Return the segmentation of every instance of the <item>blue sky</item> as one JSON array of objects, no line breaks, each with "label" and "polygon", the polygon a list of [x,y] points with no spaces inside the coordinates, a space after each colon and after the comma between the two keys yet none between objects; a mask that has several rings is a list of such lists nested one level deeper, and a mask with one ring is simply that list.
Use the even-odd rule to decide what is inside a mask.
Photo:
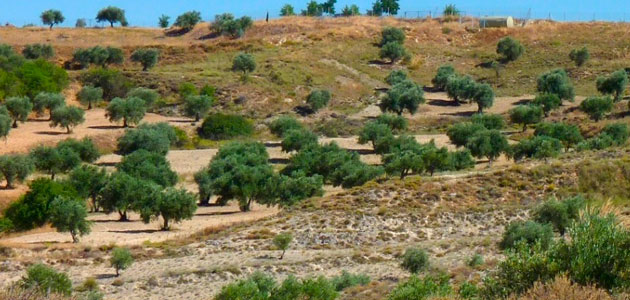
[{"label": "blue sky", "polygon": [[[208,0],[22,0],[0,0],[0,24],[9,23],[19,26],[30,23],[40,24],[39,15],[45,9],[53,8],[62,10],[67,19],[63,26],[73,26],[77,18],[94,19],[97,11],[106,5],[114,5],[125,9],[131,26],[156,26],[158,17],[162,14],[170,15],[173,20],[178,14],[190,10],[199,10],[205,20],[212,19],[214,15],[225,12],[231,12],[238,16],[248,15],[258,19],[264,18],[268,10],[271,17],[276,17],[281,6],[287,3],[293,4],[297,12],[306,5],[307,0],[230,0],[226,1]],[[525,17],[530,9],[534,18],[547,18],[550,13],[553,19],[570,21],[577,20],[589,21],[593,19],[613,21],[630,21],[630,1],[608,0],[590,1],[570,0],[495,0],[439,1],[417,0],[400,0],[401,9],[400,16],[406,11],[421,11],[421,15],[427,15],[429,11],[438,12],[448,3],[456,4],[461,10],[473,15],[512,15],[516,17]],[[336,7],[338,11],[347,4],[358,4],[362,13],[369,8],[374,0],[338,0]]]}]

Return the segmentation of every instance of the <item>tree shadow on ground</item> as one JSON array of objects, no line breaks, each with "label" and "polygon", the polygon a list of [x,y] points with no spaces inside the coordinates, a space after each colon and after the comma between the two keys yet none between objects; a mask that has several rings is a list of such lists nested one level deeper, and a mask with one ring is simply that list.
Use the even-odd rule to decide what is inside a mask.
[{"label": "tree shadow on ground", "polygon": [[461,103],[459,106],[455,101],[451,100],[435,99],[427,99],[429,100],[427,103],[428,105],[445,107],[449,106],[456,107],[461,106]]},{"label": "tree shadow on ground", "polygon": [[36,134],[45,135],[49,135],[54,136],[67,134],[66,132],[48,131],[37,131]]},{"label": "tree shadow on ground", "polygon": [[101,125],[99,126],[90,126],[87,128],[92,129],[107,130],[120,129],[125,127],[114,125]]}]

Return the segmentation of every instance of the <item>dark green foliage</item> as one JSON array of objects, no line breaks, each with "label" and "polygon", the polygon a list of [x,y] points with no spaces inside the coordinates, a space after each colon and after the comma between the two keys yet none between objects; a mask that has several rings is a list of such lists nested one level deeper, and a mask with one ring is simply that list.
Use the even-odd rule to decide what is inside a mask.
[{"label": "dark green foliage", "polygon": [[126,22],[125,11],[117,7],[112,6],[108,6],[108,7],[101,9],[97,14],[96,20],[99,22],[109,22],[111,27],[113,27],[115,23],[120,22],[123,27]]},{"label": "dark green foliage", "polygon": [[400,8],[398,1],[399,0],[377,0],[373,3],[372,10],[368,11],[368,15],[377,16],[381,16],[385,13],[391,16],[392,15],[396,15],[398,11]]},{"label": "dark green foliage", "polygon": [[252,72],[256,69],[256,62],[254,58],[251,54],[244,53],[240,53],[234,58],[232,68],[233,71],[243,72],[243,74],[246,74]]},{"label": "dark green foliage", "polygon": [[380,123],[373,121],[367,123],[363,128],[359,134],[358,141],[359,144],[366,144],[370,142],[376,154],[384,154],[389,153],[391,149],[390,149],[394,141],[394,136],[390,127],[386,124]]},{"label": "dark green foliage", "polygon": [[540,243],[541,247],[545,249],[551,244],[553,235],[552,230],[552,226],[548,224],[542,224],[532,221],[516,221],[507,225],[501,241],[499,245],[501,249],[513,249],[517,247],[519,242],[523,241],[530,245]]},{"label": "dark green foliage", "polygon": [[298,130],[303,128],[303,126],[297,119],[292,116],[282,116],[273,120],[268,126],[272,134],[280,138],[282,138],[288,131],[293,130]]},{"label": "dark green foliage", "polygon": [[24,155],[12,154],[0,156],[0,178],[6,179],[6,189],[14,189],[14,182],[22,182],[33,172],[34,168],[33,162],[29,156]]},{"label": "dark green foliage", "polygon": [[40,17],[42,21],[43,24],[47,25],[52,29],[54,25],[60,24],[64,22],[65,18],[62,13],[62,12],[58,10],[51,9],[45,11],[41,13]]},{"label": "dark green foliage", "polygon": [[133,257],[129,249],[117,247],[113,249],[111,256],[110,261],[111,266],[115,268],[116,272],[116,276],[119,276],[119,271],[124,270],[131,266],[134,261]]},{"label": "dark green foliage", "polygon": [[483,124],[475,123],[463,122],[465,123],[458,123],[450,127],[447,131],[447,135],[452,143],[457,147],[461,147],[466,146],[470,138],[474,136],[478,131],[482,131],[486,129]]},{"label": "dark green foliage", "polygon": [[174,186],[177,182],[178,177],[176,173],[170,169],[170,164],[163,155],[145,150],[137,150],[123,157],[122,161],[117,166],[118,170],[125,173],[143,180],[151,181],[161,186],[166,187]]},{"label": "dark green foliage", "polygon": [[58,93],[54,93],[40,92],[33,100],[33,109],[38,115],[42,115],[47,109],[52,118],[52,111],[57,108],[65,106],[65,98],[62,94]]},{"label": "dark green foliage", "polygon": [[405,48],[401,43],[395,42],[388,42],[388,43],[382,46],[379,53],[380,58],[385,59],[389,59],[391,64],[393,64],[398,60],[402,58],[406,55],[407,55],[407,52]]},{"label": "dark green foliage", "polygon": [[607,124],[599,135],[607,135],[611,137],[614,142],[615,146],[621,146],[625,145],[629,137],[629,133],[627,124],[623,123],[614,123],[610,124]]},{"label": "dark green foliage", "polygon": [[118,97],[125,97],[131,86],[130,82],[119,70],[100,68],[95,68],[81,74],[80,79],[81,83],[85,86],[91,86],[103,89],[103,99],[108,101]]},{"label": "dark green foliage", "polygon": [[119,154],[126,155],[138,150],[144,150],[164,155],[168,152],[170,147],[178,141],[173,127],[166,123],[157,123],[155,124],[143,124],[134,129],[127,130],[123,136],[119,138],[117,149]]},{"label": "dark green foliage", "polygon": [[527,125],[539,123],[543,117],[543,111],[540,106],[530,105],[519,105],[509,111],[510,118],[511,122],[518,124],[522,124],[524,133],[527,129]]},{"label": "dark green foliage", "polygon": [[447,77],[446,82],[445,89],[447,93],[448,97],[454,100],[456,105],[460,105],[461,101],[468,100],[472,100],[473,95],[472,93],[475,89],[476,82],[469,76],[457,75],[456,74]]},{"label": "dark green foliage", "polygon": [[87,23],[85,19],[83,18],[78,18],[75,24],[76,29],[77,28],[85,28],[87,25]]},{"label": "dark green foliage", "polygon": [[381,47],[391,42],[395,42],[400,44],[403,45],[406,38],[406,36],[404,32],[401,28],[391,27],[387,27],[382,30],[381,34],[381,38],[380,45]]},{"label": "dark green foliage", "polygon": [[599,121],[608,113],[612,110],[613,106],[613,99],[607,96],[605,97],[590,97],[583,101],[580,105],[580,109],[584,112],[589,115],[589,117],[595,121]]},{"label": "dark green foliage", "polygon": [[123,127],[125,128],[130,125],[137,124],[144,118],[146,111],[145,101],[143,99],[136,97],[124,98],[126,99],[118,98],[114,98],[109,104],[106,109],[108,119],[112,122],[116,122],[123,121]]},{"label": "dark green foliage", "polygon": [[449,64],[447,64],[439,67],[435,76],[432,80],[432,85],[433,83],[434,87],[440,90],[445,90],[450,76],[456,75],[456,72],[453,66]]},{"label": "dark green foliage", "polygon": [[331,278],[331,282],[334,287],[336,291],[342,291],[350,287],[359,286],[359,285],[364,286],[370,283],[371,280],[370,277],[364,274],[353,274],[343,270],[341,275]]},{"label": "dark green foliage", "polygon": [[57,144],[57,149],[60,151],[67,149],[74,152],[78,154],[81,161],[88,163],[92,163],[96,161],[100,157],[100,153],[98,149],[91,139],[86,137],[81,140],[71,139],[73,138],[67,139],[62,141]]},{"label": "dark green foliage", "polygon": [[178,92],[181,99],[184,100],[189,96],[196,95],[200,94],[199,93],[196,86],[193,84],[189,82],[181,82],[178,88]]},{"label": "dark green foliage", "polygon": [[428,275],[421,279],[414,275],[413,274],[408,280],[397,285],[395,289],[388,295],[387,300],[423,300],[433,298],[445,297],[451,295],[453,291],[449,283],[449,277],[446,275],[440,275],[436,277]]},{"label": "dark green foliage", "polygon": [[480,299],[480,288],[476,285],[467,281],[460,285],[458,292],[459,297],[462,299],[468,299],[473,300]]},{"label": "dark green foliage", "polygon": [[9,112],[6,107],[7,106],[0,106],[0,138],[7,138],[12,127],[12,119]]},{"label": "dark green foliage", "polygon": [[280,16],[284,17],[287,16],[294,16],[295,14],[294,8],[293,6],[289,4],[285,4],[281,9],[280,12]]},{"label": "dark green foliage", "polygon": [[598,77],[596,83],[597,90],[601,93],[605,95],[612,95],[616,103],[621,100],[626,89],[628,84],[628,75],[625,70],[621,69],[612,73],[607,77]]},{"label": "dark green foliage", "polygon": [[130,58],[132,61],[140,63],[143,67],[143,71],[147,71],[157,65],[159,58],[159,54],[160,54],[158,49],[150,48],[142,48],[134,51]]},{"label": "dark green foliage", "polygon": [[78,49],[74,51],[73,56],[73,62],[77,63],[78,64],[80,68],[87,68],[92,61],[92,55],[93,53],[89,50],[91,49]]},{"label": "dark green foliage", "polygon": [[327,90],[323,90],[317,89],[319,90],[313,90],[308,96],[306,101],[312,110],[316,112],[317,111],[326,106],[329,102],[331,98],[331,93]]},{"label": "dark green foliage", "polygon": [[69,277],[64,273],[58,272],[52,268],[40,263],[41,264],[34,264],[27,269],[26,274],[20,281],[21,286],[26,289],[33,289],[45,295],[55,294],[59,294],[67,296],[70,296],[72,292],[72,283]]},{"label": "dark green foliage", "polygon": [[170,23],[170,16],[164,15],[164,14],[160,16],[158,20],[158,24],[160,27],[161,28],[168,28]]},{"label": "dark green foliage", "polygon": [[420,248],[412,247],[406,249],[402,257],[401,267],[406,270],[413,274],[416,274],[428,268],[429,264],[429,259],[428,255],[425,250]]},{"label": "dark green foliage", "polygon": [[77,168],[76,168],[69,173],[68,180],[69,184],[74,187],[80,197],[84,199],[91,199],[92,205],[92,210],[96,212],[100,209],[100,193],[107,183],[108,179],[108,175],[105,169],[89,165],[83,165]]},{"label": "dark green foliage", "polygon": [[476,162],[472,156],[470,151],[466,149],[458,151],[450,152],[448,159],[448,170],[454,170],[454,171],[474,168]]},{"label": "dark green foliage", "polygon": [[95,46],[95,47],[84,49],[78,49],[74,51],[73,57],[73,61],[78,64],[82,68],[87,68],[91,64],[93,64],[104,68],[108,65],[113,64],[122,64],[124,61],[124,55],[123,50],[119,48],[109,47],[105,48],[100,46]]},{"label": "dark green foliage", "polygon": [[574,88],[566,71],[562,69],[557,69],[544,73],[537,79],[537,91],[542,94],[554,94],[562,100],[574,101],[575,95]]},{"label": "dark green foliage", "polygon": [[53,180],[57,173],[65,173],[73,169],[81,163],[81,159],[80,154],[69,148],[56,148],[40,145],[30,151],[30,156],[34,163],[37,170],[44,172],[50,175]]},{"label": "dark green foliage", "polygon": [[605,134],[600,134],[600,135],[590,138],[579,143],[576,147],[578,151],[593,150],[602,150],[613,146],[615,142],[609,135]]},{"label": "dark green foliage", "polygon": [[585,205],[585,199],[580,196],[575,196],[577,197],[568,198],[564,200],[560,201],[554,198],[548,200],[539,206],[533,211],[532,218],[535,221],[541,224],[551,224],[555,230],[564,235],[567,229],[571,224],[571,223],[579,218],[579,212]]},{"label": "dark green foliage", "polygon": [[81,104],[88,106],[88,110],[92,108],[93,104],[99,103],[103,98],[103,89],[99,87],[86,86],[81,89],[77,95],[77,97]]},{"label": "dark green foliage", "polygon": [[562,103],[562,100],[555,94],[543,94],[536,96],[537,97],[533,100],[532,104],[542,107],[545,116],[548,116],[549,112],[556,109],[560,107]]},{"label": "dark green foliage", "polygon": [[408,73],[403,70],[395,70],[391,72],[390,72],[388,76],[384,79],[389,85],[393,86],[399,83],[408,79]]},{"label": "dark green foliage", "polygon": [[589,50],[585,47],[584,47],[580,49],[574,49],[570,52],[569,57],[576,65],[577,67],[581,67],[583,65],[590,59],[590,55]]},{"label": "dark green foliage", "polygon": [[490,130],[500,130],[505,127],[505,123],[504,119],[501,115],[497,114],[474,114],[471,119],[472,123],[481,125]]},{"label": "dark green foliage", "polygon": [[257,202],[263,204],[273,204],[275,198],[273,194],[274,172],[272,166],[267,162],[269,157],[263,144],[255,142],[233,142],[222,147],[210,163],[208,171],[214,194],[218,195],[225,201],[232,199],[238,200],[241,211],[249,211],[252,202]]},{"label": "dark green foliage", "polygon": [[380,167],[368,165],[358,160],[358,158],[354,158],[353,160],[347,161],[339,166],[331,175],[331,182],[333,186],[340,186],[344,188],[350,188],[363,185],[363,184],[380,176],[384,173],[384,169]]},{"label": "dark green foliage", "polygon": [[60,232],[69,232],[71,235],[74,243],[79,243],[79,237],[89,234],[91,230],[91,223],[86,220],[88,214],[84,202],[75,198],[70,198],[62,196],[58,196],[52,202],[50,206],[50,224]]},{"label": "dark green foliage", "polygon": [[151,89],[139,87],[131,90],[127,93],[126,97],[128,98],[135,97],[139,98],[143,100],[145,104],[145,107],[149,108],[153,106],[154,103],[158,100],[159,96],[160,96],[158,92],[152,89]]},{"label": "dark green foliage", "polygon": [[432,177],[436,170],[445,170],[449,169],[450,165],[450,158],[449,153],[446,147],[438,148],[435,146],[433,140],[432,140],[427,147],[427,150],[423,153],[422,158],[423,166],[429,173]]},{"label": "dark green foliage", "polygon": [[454,4],[448,4],[450,5],[446,5],[443,11],[443,15],[446,16],[459,16],[460,14],[460,12]]},{"label": "dark green foliage", "polygon": [[424,93],[422,87],[410,80],[406,80],[399,83],[394,86],[387,92],[387,96],[382,100],[379,106],[383,112],[389,111],[394,112],[400,116],[405,110],[414,115],[420,104],[425,103]]},{"label": "dark green foliage", "polygon": [[55,53],[53,47],[49,44],[30,44],[26,45],[22,51],[23,56],[28,59],[40,59],[38,58],[49,59],[54,57]]},{"label": "dark green foliage", "polygon": [[291,176],[280,175],[278,178],[279,182],[276,189],[275,193],[278,198],[278,204],[285,207],[292,206],[300,201],[311,197],[323,195],[323,190],[322,188],[324,181],[323,177],[319,175],[315,175],[308,177],[300,172],[295,172],[289,175]]},{"label": "dark green foliage", "polygon": [[520,160],[525,157],[538,159],[547,158],[553,158],[559,156],[564,146],[561,141],[552,137],[544,136],[536,136],[532,138],[522,140],[517,144],[512,146],[511,155],[516,161]]},{"label": "dark green foliage", "polygon": [[194,180],[198,187],[198,192],[200,201],[200,205],[205,206],[209,205],[210,198],[213,194],[212,185],[212,179],[209,174],[208,169],[204,168],[194,174]]},{"label": "dark green foliage", "polygon": [[279,259],[282,260],[285,253],[293,239],[293,236],[289,233],[281,233],[276,235],[273,239],[273,243],[274,245],[277,249],[282,251],[282,253]]},{"label": "dark green foliage", "polygon": [[506,37],[501,39],[497,45],[497,51],[496,49],[497,54],[503,55],[503,61],[507,63],[516,60],[523,54],[525,50],[519,41],[514,39],[510,37]]},{"label": "dark green foliage", "polygon": [[221,35],[228,36],[232,38],[239,38],[243,36],[247,30],[253,26],[253,22],[251,18],[247,16],[244,16],[238,19],[235,18],[232,14],[228,13],[223,14],[215,16],[215,21],[212,23],[211,28],[212,30]]},{"label": "dark green foliage", "polygon": [[72,198],[78,197],[73,187],[66,183],[55,182],[49,179],[36,179],[29,184],[29,191],[14,202],[4,211],[4,217],[11,221],[14,230],[19,231],[24,231],[36,228],[45,225],[49,218],[50,214],[49,210],[52,202],[56,197],[61,196]]},{"label": "dark green foliage", "polygon": [[72,128],[77,126],[85,121],[84,116],[85,112],[78,107],[74,106],[62,106],[54,109],[51,113],[51,122],[50,127],[61,127],[66,129],[68,134],[72,133]]},{"label": "dark green foliage", "polygon": [[209,112],[214,102],[214,98],[210,96],[202,95],[196,96],[192,95],[185,98],[185,104],[184,111],[188,117],[193,117],[197,121],[198,121]]},{"label": "dark green foliage", "polygon": [[253,134],[254,129],[252,123],[248,120],[240,116],[234,115],[227,115],[219,113],[215,114],[212,114],[205,118],[204,121],[199,129],[199,135],[204,138],[215,140],[223,140],[241,136],[249,136]]},{"label": "dark green foliage", "polygon": [[120,221],[128,221],[127,212],[130,210],[136,208],[136,205],[150,201],[156,197],[156,193],[162,188],[152,182],[142,180],[122,172],[114,172],[109,178],[106,185],[101,192],[101,199],[100,204],[106,213],[118,212],[120,216]]},{"label": "dark green foliage", "polygon": [[287,152],[295,151],[299,151],[304,148],[318,143],[318,136],[311,131],[307,129],[294,129],[286,132],[283,137],[281,144],[282,151]]},{"label": "dark green foliage", "polygon": [[247,278],[224,286],[215,298],[217,300],[264,299],[274,299],[272,300],[290,299],[334,300],[339,296],[331,282],[324,277],[310,278],[298,280],[292,274],[279,285],[272,277],[259,272],[256,272]]},{"label": "dark green foliage", "polygon": [[9,115],[13,121],[12,128],[18,128],[17,122],[19,121],[23,123],[27,120],[33,106],[31,102],[28,97],[12,97],[5,100],[5,106],[8,111]]},{"label": "dark green foliage", "polygon": [[375,121],[376,122],[380,124],[384,124],[388,126],[392,131],[398,132],[403,131],[407,129],[408,123],[406,119],[404,117],[397,115],[385,113],[378,116]]},{"label": "dark green foliage", "polygon": [[199,95],[211,97],[214,99],[216,95],[216,88],[212,86],[208,85],[204,85],[199,92]]},{"label": "dark green foliage", "polygon": [[545,136],[557,139],[561,141],[565,145],[565,151],[583,141],[583,138],[578,127],[574,125],[570,125],[565,123],[559,122],[552,123],[539,123],[536,128],[534,135],[537,136]]},{"label": "dark green foliage", "polygon": [[473,89],[468,93],[472,96],[471,99],[472,101],[477,103],[478,107],[478,114],[482,114],[484,109],[492,107],[494,100],[495,96],[494,92],[492,88],[489,84],[482,83],[476,83],[469,88]]},{"label": "dark green foliage", "polygon": [[478,158],[487,157],[491,163],[493,161],[501,154],[509,150],[509,145],[505,137],[499,130],[482,130],[474,133],[467,142],[466,146],[470,151],[473,156]]},{"label": "dark green foliage", "polygon": [[162,230],[170,230],[170,222],[180,222],[185,219],[191,219],[193,216],[197,208],[196,199],[193,194],[183,189],[170,188],[159,193],[153,198],[145,198],[135,205],[141,216],[143,222],[148,223],[150,222],[152,218],[162,217],[163,221]]},{"label": "dark green foliage", "polygon": [[350,16],[357,16],[361,15],[358,5],[353,4],[349,6],[347,4],[342,10],[342,15],[347,17]]},{"label": "dark green foliage", "polygon": [[186,30],[190,30],[194,28],[202,19],[201,17],[201,13],[193,10],[193,11],[186,12],[179,16],[177,18],[173,26],[177,26],[182,28]]}]

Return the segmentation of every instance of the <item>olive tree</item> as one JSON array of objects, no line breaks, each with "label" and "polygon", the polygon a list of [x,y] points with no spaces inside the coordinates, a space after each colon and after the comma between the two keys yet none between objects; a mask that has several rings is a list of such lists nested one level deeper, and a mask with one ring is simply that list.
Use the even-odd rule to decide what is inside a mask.
[{"label": "olive tree", "polygon": [[425,103],[424,92],[421,86],[409,80],[406,80],[397,84],[391,89],[388,91],[386,97],[382,99],[379,105],[382,112],[390,111],[395,113],[400,116],[405,110],[414,115],[420,104]]},{"label": "olive tree", "polygon": [[192,11],[186,12],[179,16],[177,18],[174,24],[174,26],[176,26],[180,27],[185,30],[188,31],[192,29],[202,20],[200,12],[196,11]]},{"label": "olive tree", "polygon": [[209,112],[214,102],[214,98],[210,96],[202,95],[191,95],[185,98],[185,102],[184,111],[187,116],[195,118],[196,123]]},{"label": "olive tree", "polygon": [[557,95],[553,94],[543,94],[536,96],[537,97],[533,100],[532,104],[539,106],[541,106],[546,117],[547,116],[548,116],[551,111],[556,109],[559,108],[562,103],[562,101]]},{"label": "olive tree", "polygon": [[[208,206],[211,198],[213,194],[212,185],[212,179],[211,179],[207,168],[205,168],[200,170],[194,174],[194,180],[198,187],[199,205],[204,206]],[[219,204],[226,204],[224,200],[224,202]]]},{"label": "olive tree", "polygon": [[527,129],[527,125],[539,123],[543,117],[543,112],[541,106],[531,105],[520,105],[510,110],[509,114],[512,122],[518,124],[522,124],[523,127],[522,130],[524,133]]},{"label": "olive tree", "polygon": [[477,103],[478,107],[478,113],[482,115],[484,109],[492,107],[494,100],[495,96],[494,92],[492,88],[489,84],[481,83],[477,83],[469,87],[472,91],[468,93],[472,96],[471,100]]},{"label": "olive tree", "polygon": [[5,105],[0,105],[0,138],[6,138],[8,135],[11,129],[12,121],[10,114]]},{"label": "olive tree", "polygon": [[101,191],[107,183],[108,177],[106,170],[103,168],[86,164],[72,170],[69,174],[68,181],[76,190],[80,197],[84,199],[91,199],[91,211],[98,212],[100,208],[100,203]]},{"label": "olive tree", "polygon": [[6,189],[14,189],[14,182],[22,182],[33,172],[34,168],[33,162],[29,156],[26,155],[12,154],[0,156],[0,178],[4,178],[6,182]]},{"label": "olive tree", "polygon": [[299,151],[304,148],[311,145],[318,143],[318,138],[316,134],[309,130],[305,129],[296,129],[287,131],[283,136],[281,144],[282,151],[286,152]]},{"label": "olive tree", "polygon": [[157,65],[159,58],[159,50],[154,48],[142,48],[134,51],[130,57],[132,61],[137,62],[141,64],[145,72]]},{"label": "olive tree", "polygon": [[117,153],[124,155],[140,150],[144,150],[162,155],[166,155],[171,145],[174,145],[177,141],[177,137],[173,127],[166,123],[158,123],[154,124],[143,124],[134,129],[127,130],[118,140],[117,149]]},{"label": "olive tree", "polygon": [[163,187],[169,187],[173,186],[177,183],[178,177],[176,173],[171,169],[170,164],[163,155],[145,150],[137,150],[123,157],[122,161],[116,166],[119,171],[143,180],[150,181]]},{"label": "olive tree", "polygon": [[497,130],[482,130],[476,132],[467,142],[466,146],[474,157],[480,158],[487,157],[490,164],[503,153],[509,150],[509,145],[507,140],[501,132]]},{"label": "olive tree", "polygon": [[153,219],[161,216],[163,220],[162,230],[166,231],[170,230],[170,222],[180,222],[183,220],[192,218],[197,208],[196,199],[194,195],[184,189],[170,188],[158,193],[155,197],[145,198],[143,200],[136,204],[136,206],[144,223],[149,223]]},{"label": "olive tree", "polygon": [[155,198],[157,193],[162,188],[152,182],[134,177],[123,172],[114,172],[109,178],[106,185],[102,188],[100,202],[101,206],[106,213],[118,212],[120,217],[119,221],[128,221],[128,211],[133,210],[140,203],[146,203],[147,199]]},{"label": "olive tree", "polygon": [[381,38],[380,45],[381,47],[391,42],[395,42],[403,45],[406,38],[404,31],[400,28],[392,27],[387,27],[382,30],[381,34]]},{"label": "olive tree", "polygon": [[72,128],[84,122],[85,121],[84,116],[85,112],[78,107],[72,106],[63,106],[54,109],[51,114],[51,127],[59,127],[66,128],[68,134],[72,133]]},{"label": "olive tree", "polygon": [[613,107],[613,99],[607,96],[605,97],[590,97],[583,101],[580,105],[580,109],[587,114],[588,114],[591,119],[597,121],[601,120],[603,116],[611,111]]},{"label": "olive tree", "polygon": [[235,71],[241,72],[246,75],[247,74],[254,71],[256,68],[256,63],[253,56],[250,54],[244,53],[240,53],[234,57],[232,66],[232,70]]},{"label": "olive tree", "polygon": [[113,268],[115,268],[116,276],[120,276],[119,275],[120,270],[125,270],[133,264],[134,260],[132,255],[129,249],[117,247],[118,248],[114,248],[111,254],[110,263]]},{"label": "olive tree", "polygon": [[127,93],[126,98],[135,97],[142,99],[145,103],[145,107],[149,108],[153,106],[153,105],[159,98],[159,94],[156,90],[140,87],[132,89]]},{"label": "olive tree", "polygon": [[33,290],[44,295],[42,296],[48,299],[51,294],[56,295],[70,296],[72,292],[72,282],[68,275],[62,272],[58,272],[54,269],[41,263],[37,263],[29,267],[26,271],[26,276],[23,276],[19,283],[22,288],[29,290]]},{"label": "olive tree", "polygon": [[393,86],[403,81],[408,79],[408,73],[403,70],[395,70],[391,72],[390,72],[388,76],[384,79],[389,85]]},{"label": "olive tree", "polygon": [[413,274],[416,274],[424,270],[429,267],[429,259],[428,255],[425,250],[415,247],[411,247],[406,249],[402,257],[401,267],[406,270]]},{"label": "olive tree", "polygon": [[397,42],[388,42],[388,43],[382,46],[379,53],[380,58],[385,59],[389,59],[391,64],[393,64],[398,60],[402,58],[407,55],[407,52],[403,45]]},{"label": "olive tree", "polygon": [[11,97],[5,100],[6,110],[7,108],[9,115],[13,121],[12,127],[17,129],[18,125],[18,121],[22,122],[22,123],[26,121],[33,108],[33,105],[28,97]]},{"label": "olive tree", "polygon": [[289,4],[285,4],[281,9],[280,12],[280,16],[284,17],[289,16],[294,16],[295,14],[294,8],[293,6]]},{"label": "olive tree", "polygon": [[312,110],[316,112],[317,111],[326,106],[329,102],[331,98],[331,93],[327,90],[319,89],[311,92],[308,96],[306,101]]},{"label": "olive tree", "polygon": [[544,73],[538,77],[537,82],[537,90],[542,94],[554,94],[562,100],[574,101],[575,95],[574,88],[566,71],[562,69],[557,69]]},{"label": "olive tree", "polygon": [[296,119],[292,116],[280,116],[272,121],[268,126],[271,133],[278,137],[283,137],[285,133],[291,130],[300,129],[304,128],[302,124]]},{"label": "olive tree", "polygon": [[215,32],[221,35],[228,36],[234,38],[239,38],[243,36],[247,30],[253,26],[253,21],[250,17],[246,16],[236,19],[233,14],[227,13],[223,13],[225,14],[216,15],[215,20],[211,25],[211,29]]},{"label": "olive tree", "polygon": [[110,27],[114,27],[114,23],[121,23],[122,26],[126,22],[125,11],[117,7],[111,6],[102,9],[97,13],[96,20],[99,22],[110,22]]},{"label": "olive tree", "polygon": [[48,25],[50,29],[52,29],[54,25],[60,24],[64,22],[65,18],[62,13],[62,12],[58,10],[51,9],[43,12],[40,16],[41,19],[43,24]]},{"label": "olive tree", "polygon": [[50,209],[50,222],[52,227],[56,228],[58,232],[69,232],[71,235],[74,243],[79,243],[79,237],[89,234],[91,230],[91,223],[87,219],[88,213],[84,202],[80,200],[62,196],[58,196],[51,204]]},{"label": "olive tree", "polygon": [[470,100],[472,97],[471,91],[472,93],[475,89],[476,82],[470,76],[466,76],[460,75],[455,74],[448,77],[447,76],[445,88],[448,97],[454,100],[455,104],[459,106],[463,100]]},{"label": "olive tree", "polygon": [[49,44],[27,44],[22,51],[23,56],[28,59],[38,59],[42,58],[44,59],[48,59],[52,58],[55,54],[53,47]]},{"label": "olive tree", "polygon": [[490,130],[495,129],[500,130],[505,127],[505,120],[501,115],[497,114],[474,114],[471,118],[471,122],[474,123],[479,124]]},{"label": "olive tree", "polygon": [[50,120],[52,120],[52,111],[59,107],[65,106],[65,98],[62,94],[58,93],[54,93],[40,92],[33,100],[33,110],[39,115],[43,114],[47,109],[50,116]]},{"label": "olive tree", "polygon": [[612,95],[615,102],[617,102],[621,100],[626,89],[628,84],[628,75],[625,70],[621,69],[612,73],[607,77],[598,77],[596,83],[597,90],[601,93],[605,95]]},{"label": "olive tree", "polygon": [[590,58],[590,54],[589,50],[585,47],[584,47],[580,49],[574,49],[570,51],[569,58],[577,65],[575,66],[580,67],[584,65]]},{"label": "olive tree", "polygon": [[466,122],[461,122],[463,123],[458,123],[450,127],[447,131],[447,135],[452,143],[457,147],[461,147],[466,146],[469,140],[472,136],[479,131],[482,131],[487,129],[483,124]]},{"label": "olive tree", "polygon": [[562,152],[563,146],[561,141],[552,137],[544,136],[536,136],[532,138],[522,140],[517,144],[512,146],[510,153],[516,162],[517,161],[525,157],[540,159],[556,157]]},{"label": "olive tree", "polygon": [[164,15],[164,14],[160,16],[158,20],[158,24],[160,28],[168,28],[170,23],[170,16]]},{"label": "olive tree", "polygon": [[279,256],[279,260],[282,260],[286,251],[289,247],[293,239],[293,236],[289,233],[281,233],[276,235],[273,239],[273,243],[274,245],[277,249],[282,251],[282,253],[280,257]]},{"label": "olive tree", "polygon": [[445,90],[450,76],[456,75],[456,72],[453,66],[449,64],[446,64],[439,67],[435,76],[432,80],[432,83],[434,87],[440,90]]},{"label": "olive tree", "polygon": [[380,115],[374,120],[378,123],[387,125],[392,131],[394,131],[398,132],[406,130],[408,126],[408,124],[407,120],[403,117],[398,115],[388,113],[384,113]]},{"label": "olive tree", "polygon": [[398,141],[390,153],[383,155],[383,163],[385,171],[388,175],[398,175],[402,180],[411,173],[421,174],[425,170],[422,156],[424,149],[413,137],[403,136],[398,138]]},{"label": "olive tree", "polygon": [[92,109],[93,104],[96,104],[103,100],[103,89],[99,87],[89,86],[85,86],[78,92],[77,97],[81,104],[86,105],[88,110]]},{"label": "olive tree", "polygon": [[106,109],[107,113],[107,117],[109,118],[110,122],[116,122],[123,121],[123,127],[127,127],[131,124],[137,124],[144,118],[146,111],[145,101],[143,99],[136,97],[130,97],[125,99],[119,98],[114,98],[109,104]]},{"label": "olive tree", "polygon": [[583,141],[583,138],[578,127],[576,125],[572,125],[560,122],[541,123],[537,125],[534,134],[536,136],[545,136],[557,139],[563,143],[566,151],[570,148],[573,147]]},{"label": "olive tree", "polygon": [[50,175],[53,180],[56,174],[61,173],[65,173],[78,166],[81,162],[81,156],[76,152],[67,148],[56,148],[40,145],[31,150],[29,154],[34,163],[36,169]]},{"label": "olive tree", "polygon": [[501,39],[498,43],[496,53],[502,55],[503,62],[509,62],[517,60],[524,52],[524,48],[519,41],[514,39],[510,37],[506,37]]},{"label": "olive tree", "polygon": [[359,134],[358,141],[359,144],[366,144],[369,142],[371,143],[374,150],[377,154],[384,154],[389,152],[392,143],[394,138],[391,128],[386,124],[384,124],[372,121],[367,123],[362,129]]},{"label": "olive tree", "polygon": [[81,161],[88,163],[92,163],[96,161],[101,155],[97,147],[94,143],[90,138],[86,137],[81,140],[72,139],[72,138],[61,141],[57,144],[57,150],[67,149],[74,152],[78,154]]}]

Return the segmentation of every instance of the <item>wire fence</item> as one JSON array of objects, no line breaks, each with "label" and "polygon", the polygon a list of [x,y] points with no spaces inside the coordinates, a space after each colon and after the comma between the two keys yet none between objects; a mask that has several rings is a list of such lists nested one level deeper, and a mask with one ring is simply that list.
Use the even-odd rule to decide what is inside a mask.
[{"label": "wire fence", "polygon": [[[630,12],[592,12],[544,11],[532,11],[531,9],[522,11],[498,10],[478,11],[460,11],[460,16],[456,16],[463,22],[473,18],[479,19],[484,17],[499,16],[505,17],[510,16],[516,19],[523,20],[547,20],[561,22],[595,22],[599,21],[616,22],[630,22]],[[412,19],[440,18],[445,17],[441,9],[437,8],[432,10],[410,11],[404,11],[398,16],[401,18]]]}]

